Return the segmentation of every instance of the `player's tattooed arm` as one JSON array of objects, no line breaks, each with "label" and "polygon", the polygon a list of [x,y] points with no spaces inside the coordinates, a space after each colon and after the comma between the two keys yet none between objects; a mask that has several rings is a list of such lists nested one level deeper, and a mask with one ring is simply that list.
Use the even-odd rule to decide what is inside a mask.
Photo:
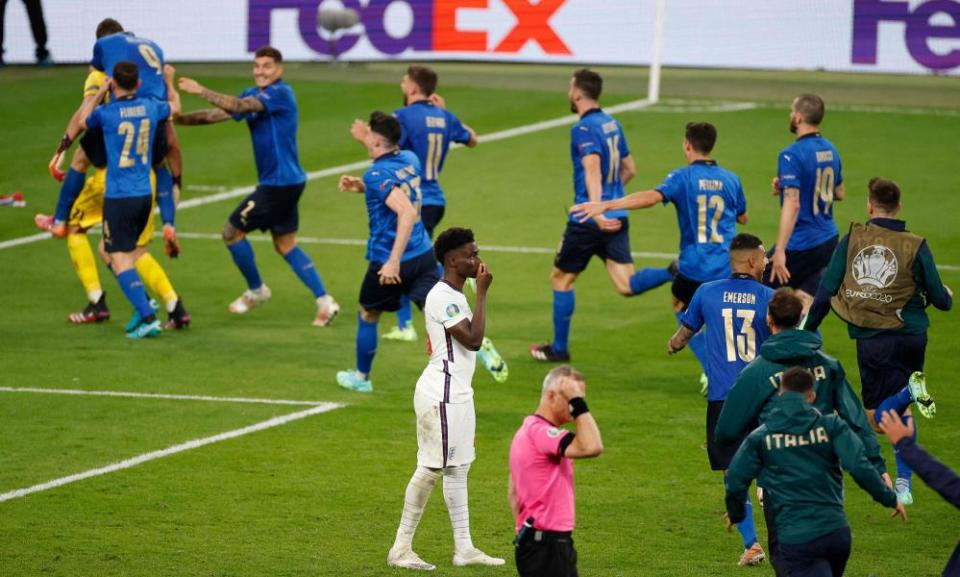
[{"label": "player's tattooed arm", "polygon": [[212,108],[180,115],[175,119],[175,123],[181,125],[201,125],[212,124],[225,121],[231,118],[230,114],[219,108]]},{"label": "player's tattooed arm", "polygon": [[684,349],[695,333],[690,329],[684,325],[681,325],[676,332],[670,339],[668,343],[668,354],[674,354],[679,352]]},{"label": "player's tattooed arm", "polygon": [[178,82],[180,90],[200,97],[206,100],[218,108],[230,114],[242,114],[263,111],[265,108],[262,102],[258,99],[254,97],[249,97],[241,98],[216,92],[208,89],[191,78],[181,77]]}]

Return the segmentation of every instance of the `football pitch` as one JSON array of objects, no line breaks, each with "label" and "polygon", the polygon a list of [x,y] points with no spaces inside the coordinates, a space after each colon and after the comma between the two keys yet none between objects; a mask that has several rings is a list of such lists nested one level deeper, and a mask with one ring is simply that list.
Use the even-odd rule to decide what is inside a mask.
[{"label": "football pitch", "polygon": [[[52,211],[58,189],[45,166],[81,96],[85,68],[0,69],[0,193],[25,192],[28,208],[0,207],[0,273],[5,291],[0,317],[0,576],[226,576],[402,575],[385,565],[417,454],[412,391],[426,360],[422,315],[415,313],[418,343],[380,342],[373,370],[373,395],[354,394],[336,386],[335,372],[354,366],[354,336],[367,226],[362,197],[335,190],[340,168],[366,159],[348,133],[351,120],[400,106],[400,63],[337,67],[290,63],[285,76],[298,94],[301,163],[312,176],[300,204],[300,240],[343,310],[330,328],[313,328],[314,300],[262,234],[251,235],[263,278],[273,291],[273,300],[241,318],[226,311],[245,286],[218,236],[226,217],[256,178],[248,130],[241,124],[180,128],[185,188],[177,221],[184,255],[170,262],[152,245],[194,320],[190,329],[135,343],[122,336],[130,308],[103,265],[99,270],[114,318],[100,325],[70,326],[65,317],[85,304],[63,241],[34,238],[33,213]],[[443,575],[513,575],[512,519],[506,499],[508,447],[524,416],[535,410],[545,366],[530,359],[527,348],[552,336],[550,270],[572,196],[568,124],[536,125],[568,114],[566,86],[573,67],[440,64],[440,91],[452,111],[482,134],[479,148],[452,150],[441,179],[449,203],[441,226],[473,227],[493,276],[486,331],[510,365],[510,381],[498,385],[481,367],[476,373],[477,453],[469,484],[473,541],[487,553],[509,559],[505,568],[453,568],[450,524],[439,486],[429,503],[413,547]],[[578,567],[587,576],[773,575],[771,567],[739,568],[740,537],[724,532],[722,480],[707,464],[699,366],[690,352],[668,358],[666,342],[676,328],[668,286],[629,300],[617,295],[598,260],[579,278],[571,339],[572,364],[588,376],[588,398],[603,435],[605,454],[576,464]],[[877,175],[900,183],[907,227],[927,238],[947,285],[960,287],[960,199],[955,190],[960,128],[960,86],[953,78],[724,71],[665,70],[661,103],[618,112],[639,170],[628,190],[650,189],[684,162],[681,146],[685,122],[705,119],[719,128],[715,159],[741,176],[748,201],[748,231],[773,244],[780,206],[769,191],[779,151],[791,141],[786,113],[792,96],[810,90],[828,103],[823,130],[842,153],[847,199],[834,205],[838,227],[866,219],[866,181]],[[846,508],[855,541],[848,576],[938,576],[958,539],[959,513],[915,477],[909,524],[895,521],[847,476]],[[958,314],[932,311],[926,372],[939,409],[935,420],[920,422],[919,442],[947,464],[960,470]],[[630,235],[638,266],[664,266],[676,251],[679,236],[672,206],[631,214]],[[249,65],[179,66],[178,70],[215,90],[235,94],[252,83]],[[645,70],[603,67],[605,107],[634,102],[647,92]],[[841,360],[855,389],[860,390],[854,345],[836,316],[824,323],[825,350]],[[205,102],[183,94],[184,110],[198,110]],[[762,515],[754,508],[758,531],[766,546]],[[885,438],[880,442],[891,470],[893,457]],[[396,317],[383,315],[381,334]]]}]

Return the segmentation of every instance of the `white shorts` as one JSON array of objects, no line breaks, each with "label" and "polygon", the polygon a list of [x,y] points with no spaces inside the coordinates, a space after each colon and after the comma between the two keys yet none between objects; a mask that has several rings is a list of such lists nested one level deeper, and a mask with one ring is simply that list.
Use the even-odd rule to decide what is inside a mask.
[{"label": "white shorts", "polygon": [[414,405],[417,418],[418,464],[423,467],[435,469],[472,463],[475,458],[475,413],[473,401],[453,404],[436,401],[418,392],[414,396]]}]

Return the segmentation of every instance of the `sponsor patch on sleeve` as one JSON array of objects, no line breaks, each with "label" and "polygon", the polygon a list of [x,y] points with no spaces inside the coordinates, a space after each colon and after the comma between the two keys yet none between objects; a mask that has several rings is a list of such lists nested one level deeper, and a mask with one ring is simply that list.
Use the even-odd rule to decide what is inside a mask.
[{"label": "sponsor patch on sleeve", "polygon": [[449,318],[453,318],[460,314],[461,311],[459,306],[454,303],[450,303],[446,308],[446,312]]}]

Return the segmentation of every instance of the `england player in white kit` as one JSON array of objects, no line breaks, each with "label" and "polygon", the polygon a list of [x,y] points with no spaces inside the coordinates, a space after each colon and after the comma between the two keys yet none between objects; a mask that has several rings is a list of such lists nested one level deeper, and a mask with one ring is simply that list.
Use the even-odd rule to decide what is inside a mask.
[{"label": "england player in white kit", "polygon": [[[474,445],[475,423],[472,382],[477,354],[484,340],[486,295],[493,278],[478,256],[478,249],[471,229],[451,228],[440,234],[434,245],[436,257],[444,266],[444,276],[429,292],[423,309],[429,341],[429,361],[417,383],[414,398],[414,406],[417,417],[418,465],[406,489],[404,508],[394,544],[388,552],[388,565],[412,569],[433,570],[435,566],[422,560],[412,549],[412,540],[428,499],[438,479],[443,478],[443,492],[453,528],[455,550],[453,565],[503,565],[506,561],[485,554],[473,545],[469,525],[467,476],[475,455]],[[462,291],[466,278],[476,278],[476,311],[472,311]]]}]

